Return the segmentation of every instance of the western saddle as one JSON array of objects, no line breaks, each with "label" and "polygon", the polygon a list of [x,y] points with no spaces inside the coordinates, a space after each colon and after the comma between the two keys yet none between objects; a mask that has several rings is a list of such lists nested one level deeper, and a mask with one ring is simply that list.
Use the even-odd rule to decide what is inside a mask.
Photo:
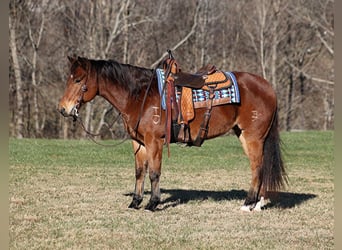
[{"label": "western saddle", "polygon": [[[194,74],[182,72],[172,54],[170,50],[168,50],[169,56],[163,63],[163,68],[165,73],[166,83],[165,90],[166,88],[166,143],[177,142],[187,143],[190,146],[201,146],[207,135],[208,131],[208,126],[212,108],[214,106],[227,103],[227,100],[215,99],[214,101],[215,91],[230,87],[231,82],[224,72],[219,70],[213,65],[206,65],[200,69]],[[206,108],[203,120],[197,137],[193,140],[190,135],[190,129],[189,122],[195,118],[195,108]],[[193,94],[193,89],[201,89],[209,92],[209,99],[199,104],[194,104],[192,96]]]}]

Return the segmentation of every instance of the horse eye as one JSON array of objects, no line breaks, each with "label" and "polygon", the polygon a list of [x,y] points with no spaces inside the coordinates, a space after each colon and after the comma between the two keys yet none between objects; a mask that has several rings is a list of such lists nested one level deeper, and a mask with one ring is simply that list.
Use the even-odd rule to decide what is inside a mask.
[{"label": "horse eye", "polygon": [[75,79],[75,83],[80,83],[81,81],[81,79]]}]

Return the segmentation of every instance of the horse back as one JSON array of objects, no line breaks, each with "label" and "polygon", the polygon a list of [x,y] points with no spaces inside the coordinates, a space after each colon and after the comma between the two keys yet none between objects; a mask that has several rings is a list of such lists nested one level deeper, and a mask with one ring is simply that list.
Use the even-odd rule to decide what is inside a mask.
[{"label": "horse back", "polygon": [[[233,72],[236,78],[239,87],[240,97],[240,103],[228,104],[213,107],[212,110],[208,128],[207,139],[213,138],[222,135],[226,133],[235,126],[254,134],[259,134],[260,137],[264,136],[269,128],[270,121],[273,119],[273,115],[276,110],[277,103],[275,91],[270,83],[260,76],[251,73],[243,72]],[[189,124],[192,138],[197,135],[205,113],[205,108],[195,109],[195,119]]]}]

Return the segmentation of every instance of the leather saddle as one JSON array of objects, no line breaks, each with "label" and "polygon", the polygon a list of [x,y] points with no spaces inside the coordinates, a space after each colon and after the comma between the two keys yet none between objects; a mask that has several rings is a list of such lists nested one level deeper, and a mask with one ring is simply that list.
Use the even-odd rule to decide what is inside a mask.
[{"label": "leather saddle", "polygon": [[221,89],[230,87],[231,83],[232,84],[230,80],[223,71],[217,70],[215,66],[209,64],[205,66],[198,70],[195,74],[180,72],[174,74],[174,85],[178,88],[179,102],[180,118],[182,119],[178,122],[188,124],[193,118],[194,120],[195,113],[194,109],[200,107],[214,106],[226,103],[228,99],[217,100],[213,101],[212,99],[198,103],[194,106],[193,99],[193,89],[200,89],[204,91],[208,91],[210,95],[213,99],[214,92]]},{"label": "leather saddle", "polygon": [[[223,71],[217,70],[215,66],[209,64],[201,68],[195,74],[182,72],[179,68],[170,50],[168,50],[169,54],[169,58],[164,61],[163,66],[166,77],[167,102],[166,123],[166,141],[169,146],[169,142],[176,141],[186,143],[189,145],[201,146],[208,133],[208,125],[211,114],[212,107],[216,105],[227,103],[227,100],[222,101],[222,99],[215,103],[214,102],[215,91],[230,87],[232,83]],[[193,89],[201,89],[209,92],[209,99],[205,101],[202,107],[206,109],[204,115],[203,120],[196,138],[191,138],[189,122],[194,119],[195,113],[195,109],[193,101]],[[179,97],[178,102],[176,97],[175,88]],[[176,117],[172,113],[177,114]],[[171,131],[171,126],[173,127],[172,132]]]},{"label": "leather saddle", "polygon": [[209,64],[198,70],[195,74],[187,73],[180,71],[174,75],[174,82],[175,86],[183,87],[187,87],[193,89],[203,89],[209,91],[209,88],[214,88],[215,91],[219,84],[227,83],[218,87],[220,88],[229,87],[231,83],[223,71],[217,70],[216,66]]}]

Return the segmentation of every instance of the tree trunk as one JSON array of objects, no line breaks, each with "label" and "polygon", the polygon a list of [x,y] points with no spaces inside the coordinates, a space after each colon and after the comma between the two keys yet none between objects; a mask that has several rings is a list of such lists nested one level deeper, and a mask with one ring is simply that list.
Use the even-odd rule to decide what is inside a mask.
[{"label": "tree trunk", "polygon": [[44,125],[40,125],[39,108],[38,101],[38,89],[39,81],[37,81],[37,66],[38,50],[44,29],[44,20],[45,22],[44,14],[42,14],[42,18],[38,34],[37,41],[35,41],[32,34],[32,29],[30,25],[29,28],[29,38],[30,38],[33,49],[32,62],[32,71],[31,75],[32,79],[33,95],[33,116],[35,132],[36,136],[42,137],[41,128],[45,126]]},{"label": "tree trunk", "polygon": [[16,30],[13,23],[14,19],[13,21],[10,15],[9,17],[9,29],[10,33],[9,40],[9,44],[11,52],[11,55],[13,63],[14,74],[16,87],[16,113],[15,111],[16,117],[15,119],[16,123],[15,127],[16,133],[16,137],[19,138],[23,138],[24,136],[24,122],[23,101],[24,97],[23,88],[23,84],[21,76],[21,68],[19,62],[18,54],[16,44]]},{"label": "tree trunk", "polygon": [[291,73],[289,76],[289,82],[287,91],[286,110],[286,125],[285,127],[286,131],[290,131],[291,129],[292,115],[292,103],[293,99],[294,87],[293,70],[294,69],[290,68]]},{"label": "tree trunk", "polygon": [[280,2],[278,1],[273,1],[273,16],[272,35],[271,54],[270,76],[270,81],[274,88],[277,90],[277,73],[276,75],[277,67],[277,55],[278,41],[279,39],[277,31],[278,31],[279,22],[278,17],[278,13],[280,12],[279,7]]},{"label": "tree trunk", "polygon": [[69,124],[64,118],[63,121],[63,139],[68,139]]},{"label": "tree trunk", "polygon": [[[89,15],[91,20],[88,25],[89,43],[88,43],[90,51],[89,52],[90,58],[95,58],[97,49],[96,48],[96,40],[95,38],[96,30],[95,26],[97,21],[96,18],[96,3],[93,2],[95,1],[91,1],[90,4],[90,13]],[[89,131],[93,130],[92,129],[92,121],[91,117],[93,112],[93,102],[88,102],[90,103],[85,104],[85,119],[83,120],[85,128]],[[83,137],[87,136],[87,135],[86,131],[83,131]]]},{"label": "tree trunk", "polygon": [[128,63],[128,49],[129,41],[128,24],[128,20],[130,9],[129,10],[130,0],[127,0],[125,6],[124,15],[123,13],[124,19],[124,28],[123,26],[124,32],[124,41],[123,50],[124,48],[123,55],[123,63]]},{"label": "tree trunk", "polygon": [[207,45],[208,21],[208,6],[209,8],[208,0],[205,0],[203,4],[203,15],[199,17],[203,18],[202,19],[202,23],[200,37],[201,49],[200,66],[203,67],[207,62],[207,55],[206,57],[207,49]]},{"label": "tree trunk", "polygon": [[31,76],[32,78],[33,96],[33,114],[34,126],[36,135],[40,135],[39,126],[39,119],[38,100],[38,94],[37,92],[38,86],[36,78],[36,73],[37,55],[37,51],[35,48],[33,52],[32,68],[32,72]]},{"label": "tree trunk", "polygon": [[260,61],[262,73],[263,78],[267,79],[266,72],[265,52],[265,40],[264,33],[266,22],[266,17],[267,13],[265,3],[263,0],[261,3],[257,5],[257,7],[259,22],[260,27],[259,28],[259,34],[260,42],[259,46],[260,52]]}]

